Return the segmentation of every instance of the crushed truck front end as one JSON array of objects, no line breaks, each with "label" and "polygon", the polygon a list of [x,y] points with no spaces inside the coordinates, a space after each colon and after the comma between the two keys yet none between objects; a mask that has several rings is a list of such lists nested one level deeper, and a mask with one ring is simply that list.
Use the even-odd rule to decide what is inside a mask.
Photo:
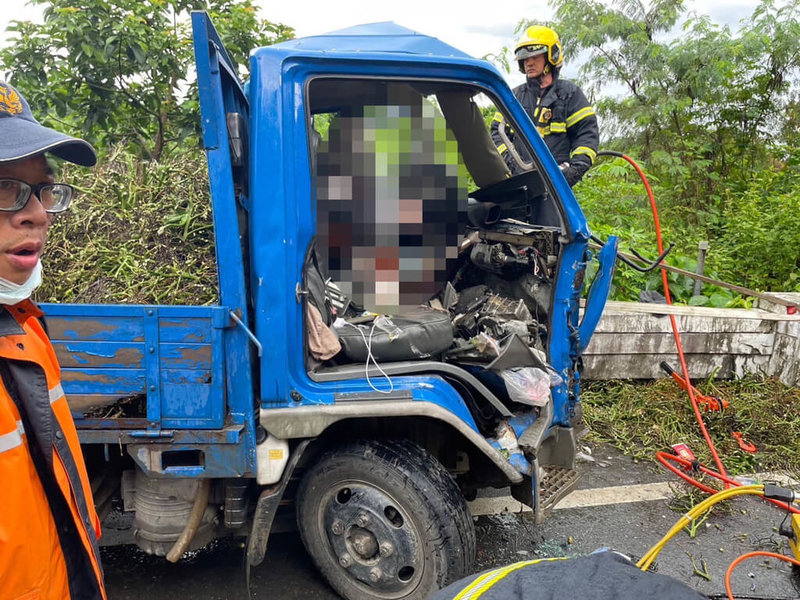
[{"label": "crushed truck front end", "polygon": [[[448,466],[468,494],[478,487],[511,485],[517,498],[534,507],[539,520],[575,484],[573,419],[580,386],[580,352],[587,344],[607,297],[615,255],[614,240],[604,252],[582,322],[579,318],[579,304],[587,262],[589,231],[584,215],[544,143],[499,73],[492,67],[436,40],[388,22],[283,43],[254,52],[251,59],[250,249],[256,336],[269,341],[261,361],[261,422],[275,437],[293,439],[330,436],[340,438],[372,432],[414,439]],[[310,359],[307,321],[309,252],[352,302],[379,313],[381,281],[369,292],[370,278],[400,281],[390,315],[403,311],[403,263],[434,261],[437,255],[413,250],[436,244],[450,245],[435,285],[461,293],[483,284],[502,298],[522,301],[538,332],[524,339],[554,377],[546,402],[536,408],[511,401],[486,356],[460,360],[442,351],[377,360],[381,368],[342,354],[321,363]],[[523,177],[510,177],[493,147],[487,149],[488,127],[474,117],[499,110],[526,140],[535,159],[532,172]],[[413,232],[414,216],[390,206],[411,198],[425,204],[447,186],[446,196],[462,198],[421,207],[417,218],[425,224]],[[518,220],[488,225],[473,214],[490,205]],[[481,250],[497,253],[498,268],[477,257]],[[512,430],[514,441],[498,440],[498,429]],[[440,136],[442,156],[425,148]],[[340,321],[339,338],[358,333]],[[412,233],[392,232],[392,218]],[[389,277],[383,277],[381,263],[394,263]],[[412,293],[415,304],[424,302],[427,291]],[[446,451],[425,439],[448,440]],[[418,176],[428,183],[416,186],[409,182]],[[399,253],[380,255],[390,247],[400,247]],[[516,357],[521,367],[536,359]],[[459,225],[459,238],[452,237],[453,223]],[[511,255],[525,251],[525,262]],[[519,212],[519,197],[529,212]],[[340,305],[338,318],[348,320]]]}]

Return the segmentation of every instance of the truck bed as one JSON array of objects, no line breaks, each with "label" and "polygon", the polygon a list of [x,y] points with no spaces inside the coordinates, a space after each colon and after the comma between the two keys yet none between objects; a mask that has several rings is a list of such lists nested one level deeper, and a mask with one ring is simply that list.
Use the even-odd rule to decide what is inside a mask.
[{"label": "truck bed", "polygon": [[225,407],[224,328],[228,322],[226,309],[219,306],[76,305],[63,304],[43,304],[48,330],[62,369],[62,384],[78,429],[217,429],[223,426]]}]

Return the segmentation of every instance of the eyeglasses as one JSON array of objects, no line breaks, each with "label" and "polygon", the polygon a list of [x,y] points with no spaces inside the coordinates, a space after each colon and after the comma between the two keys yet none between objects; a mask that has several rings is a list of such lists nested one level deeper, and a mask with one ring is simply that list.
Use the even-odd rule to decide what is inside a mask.
[{"label": "eyeglasses", "polygon": [[71,185],[60,183],[48,183],[32,185],[19,180],[3,177],[0,181],[0,211],[7,212],[16,212],[24,209],[32,195],[36,195],[47,213],[59,213],[66,210],[75,194],[75,190]]}]

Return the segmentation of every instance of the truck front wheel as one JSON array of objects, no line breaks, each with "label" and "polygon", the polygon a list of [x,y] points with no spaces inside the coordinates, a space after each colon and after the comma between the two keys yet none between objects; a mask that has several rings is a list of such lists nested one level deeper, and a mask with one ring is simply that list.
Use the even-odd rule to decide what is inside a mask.
[{"label": "truck front wheel", "polygon": [[423,600],[440,588],[468,573],[475,556],[475,532],[466,503],[454,480],[438,461],[420,447],[407,441],[371,441],[351,443],[326,453],[311,466],[302,479],[296,497],[298,526],[304,545],[320,572],[337,592],[348,600]]}]

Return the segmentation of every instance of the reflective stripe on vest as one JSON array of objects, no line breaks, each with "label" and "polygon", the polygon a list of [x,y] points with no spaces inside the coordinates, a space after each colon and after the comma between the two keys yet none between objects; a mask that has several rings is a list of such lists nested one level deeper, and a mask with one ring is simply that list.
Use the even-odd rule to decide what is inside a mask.
[{"label": "reflective stripe on vest", "polygon": [[6,434],[0,435],[0,453],[6,452],[22,445],[22,436],[24,433],[24,427],[21,421],[16,421],[16,429]]},{"label": "reflective stripe on vest", "polygon": [[60,383],[56,385],[56,386],[49,390],[49,401],[51,405],[56,401],[63,397],[64,395],[63,389]]},{"label": "reflective stripe on vest", "polygon": [[569,560],[565,557],[554,557],[520,562],[488,572],[480,576],[458,594],[453,600],[475,600],[481,596],[494,585],[510,574],[527,566],[534,565],[543,562],[549,562],[561,560]]},{"label": "reflective stripe on vest", "polygon": [[584,155],[588,156],[593,165],[597,155],[596,151],[591,148],[583,146],[579,146],[571,152],[570,157],[574,157],[576,155]]},{"label": "reflective stripe on vest", "polygon": [[568,117],[566,121],[566,126],[571,127],[583,119],[596,114],[594,108],[590,106],[587,106],[577,111]]}]

